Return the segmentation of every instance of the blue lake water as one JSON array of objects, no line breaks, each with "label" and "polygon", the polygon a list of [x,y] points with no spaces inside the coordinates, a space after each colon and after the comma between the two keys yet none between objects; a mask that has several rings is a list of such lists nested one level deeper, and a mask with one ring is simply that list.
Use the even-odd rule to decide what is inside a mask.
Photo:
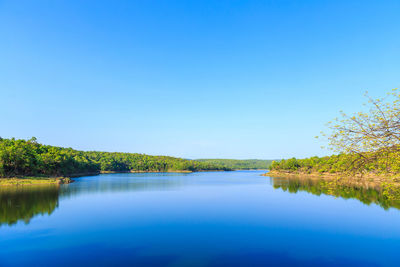
[{"label": "blue lake water", "polygon": [[319,192],[317,187],[312,185],[300,185],[284,179],[276,179],[260,176],[264,171],[236,171],[232,172],[203,172],[186,174],[170,173],[126,174],[107,174],[78,178],[75,183],[64,185],[0,190],[0,266],[102,266],[106,265],[157,266],[288,266],[292,265],[315,266],[400,266],[400,212],[395,203],[379,203],[376,191],[355,191],[354,196],[336,197]]}]

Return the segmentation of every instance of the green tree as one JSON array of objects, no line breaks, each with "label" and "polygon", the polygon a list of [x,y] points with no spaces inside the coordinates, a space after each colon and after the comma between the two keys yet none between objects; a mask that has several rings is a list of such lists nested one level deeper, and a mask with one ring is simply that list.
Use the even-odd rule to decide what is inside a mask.
[{"label": "green tree", "polygon": [[328,137],[330,148],[337,152],[349,154],[351,159],[349,160],[348,169],[357,172],[365,172],[373,169],[385,172],[389,172],[398,171],[399,168],[396,163],[398,162],[400,149],[400,93],[396,88],[384,98],[378,99],[371,98],[367,94],[369,110],[366,112],[360,112],[350,115],[341,112],[341,117],[328,124],[333,133]]}]

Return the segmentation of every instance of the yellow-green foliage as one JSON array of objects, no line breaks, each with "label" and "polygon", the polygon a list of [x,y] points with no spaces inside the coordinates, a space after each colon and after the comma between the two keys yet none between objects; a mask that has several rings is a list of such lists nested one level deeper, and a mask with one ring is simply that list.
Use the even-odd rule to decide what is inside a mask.
[{"label": "yellow-green foliage", "polygon": [[[393,89],[385,98],[379,99],[375,99],[368,96],[368,103],[369,111],[359,112],[349,115],[341,112],[342,117],[333,121],[328,124],[331,131],[331,135],[327,135],[330,148],[335,151],[340,153],[339,158],[330,157],[335,166],[327,167],[330,172],[335,172],[342,171],[343,167],[347,170],[360,173],[365,172],[396,173],[400,173],[400,165],[398,164],[400,157],[400,94],[397,89]],[[343,163],[338,165],[339,161]]]}]

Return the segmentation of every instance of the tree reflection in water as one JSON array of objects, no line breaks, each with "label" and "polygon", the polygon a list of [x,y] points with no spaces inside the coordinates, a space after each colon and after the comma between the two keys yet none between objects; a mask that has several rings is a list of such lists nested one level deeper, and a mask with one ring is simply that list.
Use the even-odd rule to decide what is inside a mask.
[{"label": "tree reflection in water", "polygon": [[[0,226],[5,225],[13,225],[20,221],[24,221],[27,225],[33,217],[40,215],[51,215],[58,207],[60,199],[67,198],[81,194],[85,194],[101,192],[111,192],[167,190],[175,189],[179,187],[187,185],[196,180],[195,178],[190,179],[184,175],[172,174],[152,174],[151,176],[143,174],[129,174],[129,176],[116,174],[96,176],[95,177],[85,178],[76,183],[65,185],[56,185],[22,186],[18,187],[10,186],[0,187]],[[374,203],[385,209],[393,208],[400,209],[400,192],[399,188],[392,185],[367,186],[351,185],[340,180],[330,180],[294,178],[271,178],[274,188],[278,188],[291,193],[296,193],[300,191],[308,192],[317,195],[325,194],[346,199],[356,199],[367,205]]]},{"label": "tree reflection in water", "polygon": [[59,185],[42,185],[38,186],[8,186],[0,187],[0,226],[5,224],[10,225],[16,224],[19,221],[24,221],[27,225],[33,217],[37,215],[51,214],[58,206],[59,196]]},{"label": "tree reflection in water", "polygon": [[302,191],[317,195],[325,194],[346,199],[356,199],[367,205],[376,204],[385,209],[393,208],[400,209],[400,198],[399,187],[397,187],[383,183],[382,185],[361,185],[352,184],[343,179],[330,180],[293,177],[289,178],[271,178],[274,188],[282,190],[291,193],[297,193]]},{"label": "tree reflection in water", "polygon": [[[75,196],[79,194],[84,194],[102,192],[114,192],[164,190],[169,190],[182,184],[181,178],[186,174],[161,173],[159,174],[153,174],[150,178],[144,174],[129,174],[130,179],[127,179],[126,174],[110,174],[87,178],[81,178],[80,183],[75,183],[63,185],[49,185],[27,186],[6,186],[0,187],[0,226],[5,225],[13,225],[20,221],[29,224],[32,218],[39,215],[48,215],[52,214],[59,204],[60,199]],[[165,179],[166,175],[169,179]]]}]

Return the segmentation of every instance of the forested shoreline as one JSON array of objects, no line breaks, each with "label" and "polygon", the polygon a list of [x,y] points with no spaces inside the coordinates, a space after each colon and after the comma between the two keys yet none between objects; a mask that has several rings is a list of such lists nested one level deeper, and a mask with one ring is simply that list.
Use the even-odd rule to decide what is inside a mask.
[{"label": "forested shoreline", "polygon": [[253,170],[260,169],[260,170],[264,169],[264,170],[269,168],[272,162],[272,160],[267,160],[249,159],[245,160],[229,159],[196,159],[196,161],[199,161],[205,163],[217,165],[220,165],[227,168],[237,170]]},{"label": "forested shoreline", "polygon": [[334,181],[339,180],[347,186],[350,185],[378,186],[382,187],[389,185],[397,186],[395,190],[389,189],[399,197],[400,187],[400,161],[395,157],[389,157],[384,159],[380,158],[373,161],[363,162],[358,162],[363,160],[362,156],[355,154],[339,154],[335,155],[322,157],[313,157],[301,159],[291,158],[272,162],[269,172],[264,174],[264,176],[274,177],[301,178],[321,178],[328,181]]},{"label": "forested shoreline", "polygon": [[291,158],[278,161],[273,161],[270,167],[271,171],[279,172],[279,171],[295,173],[310,174],[314,173],[325,174],[364,174],[387,175],[393,175],[400,174],[400,162],[397,157],[393,156],[382,158],[376,157],[376,160],[370,160],[367,162],[360,162],[363,158],[363,156],[356,154],[337,154],[339,155],[334,155],[322,157],[313,157],[301,159]]},{"label": "forested shoreline", "polygon": [[38,177],[64,177],[79,176],[89,174],[96,174],[103,171],[116,172],[147,172],[182,171],[231,170],[223,166],[207,163],[166,156],[152,156],[143,154],[131,153],[110,152],[88,151],[81,151],[70,148],[66,148],[40,144],[35,137],[28,140],[11,138],[12,139],[0,138],[0,178],[19,177],[29,176]]}]

